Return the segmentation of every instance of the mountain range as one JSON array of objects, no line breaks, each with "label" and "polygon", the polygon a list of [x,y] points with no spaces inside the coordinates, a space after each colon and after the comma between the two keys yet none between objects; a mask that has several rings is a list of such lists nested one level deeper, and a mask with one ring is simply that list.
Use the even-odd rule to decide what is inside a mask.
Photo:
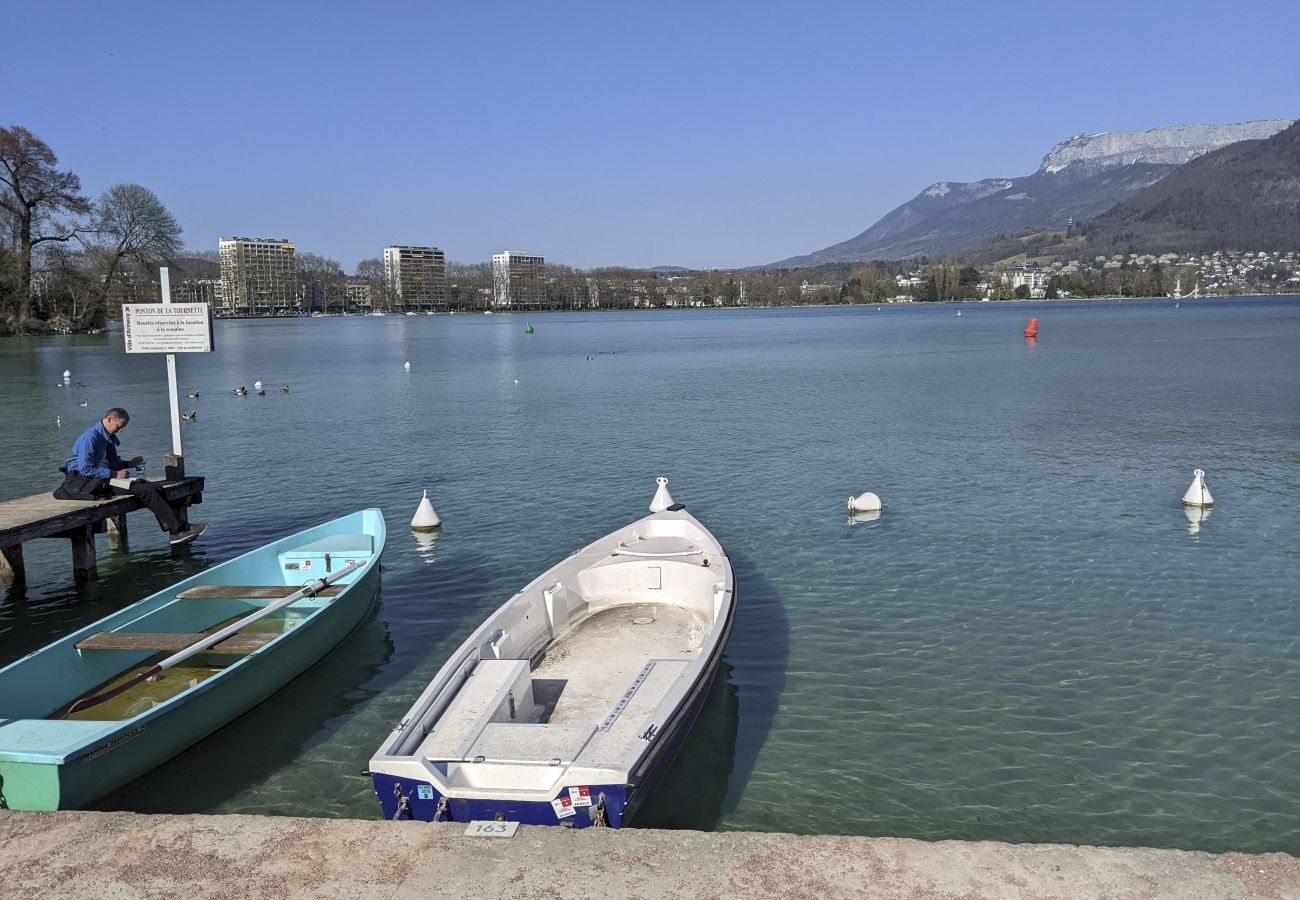
[{"label": "mountain range", "polygon": [[1238,124],[1169,126],[1140,132],[1109,132],[1075,135],[1060,142],[1045,155],[1037,172],[1017,178],[992,178],[974,182],[938,182],[890,212],[857,236],[822,250],[773,263],[777,268],[939,255],[967,248],[996,236],[1037,228],[1061,228],[1099,215],[1147,189],[1196,158],[1239,142],[1267,139],[1292,125],[1291,120],[1261,120]]},{"label": "mountain range", "polygon": [[1300,121],[1265,140],[1241,141],[1195,159],[1146,190],[1084,224],[1079,229],[1091,254],[1131,253],[1198,252],[1226,249],[1300,250]]}]

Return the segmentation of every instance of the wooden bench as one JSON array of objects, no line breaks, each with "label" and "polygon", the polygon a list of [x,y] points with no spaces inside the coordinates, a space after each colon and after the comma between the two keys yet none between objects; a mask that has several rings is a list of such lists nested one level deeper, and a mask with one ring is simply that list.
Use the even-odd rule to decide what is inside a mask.
[{"label": "wooden bench", "polygon": [[[61,538],[71,540],[74,578],[78,581],[92,580],[96,573],[95,535],[108,530],[112,539],[124,547],[127,535],[126,514],[144,507],[134,496],[122,495],[96,501],[72,501],[55,499],[52,495],[56,482],[50,485],[50,491],[37,495],[0,502],[0,572],[11,577],[14,592],[21,594],[26,580],[22,549],[24,542],[39,538]],[[204,478],[197,476],[181,476],[171,478],[156,477],[148,479],[158,484],[165,499],[185,519],[184,511],[190,505],[202,502]]]},{"label": "wooden bench", "polygon": [[[210,585],[200,585],[181,592],[176,596],[182,600],[197,600],[201,599],[220,600],[242,600],[281,599],[299,590],[301,586],[288,585],[270,586]],[[334,584],[318,590],[315,596],[326,597],[334,597],[341,593],[348,585]]]},{"label": "wooden bench", "polygon": [[[208,636],[202,633],[101,632],[75,643],[75,647],[80,650],[120,650],[176,653],[193,645]],[[259,649],[281,635],[277,632],[250,632],[236,634],[213,646],[204,652],[244,655]]]}]

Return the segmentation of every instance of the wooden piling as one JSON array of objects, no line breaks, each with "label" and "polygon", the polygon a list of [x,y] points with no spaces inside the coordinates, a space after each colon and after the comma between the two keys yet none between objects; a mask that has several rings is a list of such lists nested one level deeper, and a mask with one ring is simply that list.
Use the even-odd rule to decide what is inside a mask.
[{"label": "wooden piling", "polygon": [[107,519],[109,543],[112,548],[124,551],[128,550],[128,527],[126,514],[121,514]]},{"label": "wooden piling", "polygon": [[95,533],[94,524],[88,524],[71,530],[66,534],[71,540],[73,570],[74,580],[80,582],[92,580],[96,577],[97,571]]},{"label": "wooden piling", "polygon": [[19,587],[25,584],[25,567],[22,546],[17,545],[0,548],[0,574],[9,579],[14,586]]}]

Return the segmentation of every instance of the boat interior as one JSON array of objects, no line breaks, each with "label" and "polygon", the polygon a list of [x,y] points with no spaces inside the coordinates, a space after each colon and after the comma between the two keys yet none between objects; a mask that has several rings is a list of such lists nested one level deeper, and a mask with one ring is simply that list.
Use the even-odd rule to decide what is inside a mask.
[{"label": "boat interior", "polygon": [[[192,585],[137,616],[115,623],[113,629],[82,636],[71,645],[84,676],[77,696],[59,698],[59,705],[44,718],[95,721],[130,719],[212,677],[297,626],[330,604],[358,574],[354,573],[245,626],[238,633],[196,655],[93,706],[69,714],[68,710],[83,698],[110,692],[160,661],[288,595],[313,580],[329,575],[349,562],[367,562],[375,552],[373,536],[359,533],[334,535],[279,552],[275,564],[283,583],[240,584],[207,582]],[[259,575],[270,575],[270,566],[260,566]]]},{"label": "boat interior", "polygon": [[731,587],[724,553],[691,520],[653,518],[573,556],[513,598],[480,628],[478,643],[454,680],[428,710],[418,744],[405,751],[423,758],[446,776],[447,786],[544,789],[563,772],[555,766],[574,762],[619,768],[636,759],[653,736],[653,722],[663,725],[663,705],[675,706],[693,679],[690,672],[724,612]]}]

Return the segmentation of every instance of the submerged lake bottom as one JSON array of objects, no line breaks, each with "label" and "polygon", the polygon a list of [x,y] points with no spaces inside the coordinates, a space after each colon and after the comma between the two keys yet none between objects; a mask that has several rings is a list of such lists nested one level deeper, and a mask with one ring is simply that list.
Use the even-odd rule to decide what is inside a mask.
[{"label": "submerged lake bottom", "polygon": [[[199,517],[212,529],[190,548],[174,550],[143,521],[132,528],[130,553],[101,548],[97,583],[75,589],[62,541],[27,546],[28,592],[0,604],[0,665],[212,564],[325,519],[379,505],[389,521],[377,610],[326,659],[238,721],[100,802],[103,809],[378,818],[379,806],[361,769],[449,654],[493,608],[570,552],[645,513],[659,475],[732,556],[740,599],[723,666],[683,751],[637,826],[1300,853],[1300,615],[1295,600],[1300,571],[1300,298],[1028,304],[917,305],[818,309],[534,314],[518,315],[218,321],[213,354],[180,357],[181,386],[200,415],[182,429],[187,469],[208,479]],[[120,333],[0,341],[0,411],[11,425],[0,438],[0,499],[53,489],[72,440],[111,405],[131,410],[122,450],[145,455],[155,471],[170,443],[163,359],[123,353]],[[1180,504],[1195,467],[1204,470],[1216,503],[1207,514]],[[424,489],[445,524],[433,535],[406,531]],[[885,502],[880,516],[849,516],[845,500],[870,489]],[[259,380],[291,392],[237,397],[232,388]],[[1029,316],[1040,320],[1036,342],[1021,335]]]}]

